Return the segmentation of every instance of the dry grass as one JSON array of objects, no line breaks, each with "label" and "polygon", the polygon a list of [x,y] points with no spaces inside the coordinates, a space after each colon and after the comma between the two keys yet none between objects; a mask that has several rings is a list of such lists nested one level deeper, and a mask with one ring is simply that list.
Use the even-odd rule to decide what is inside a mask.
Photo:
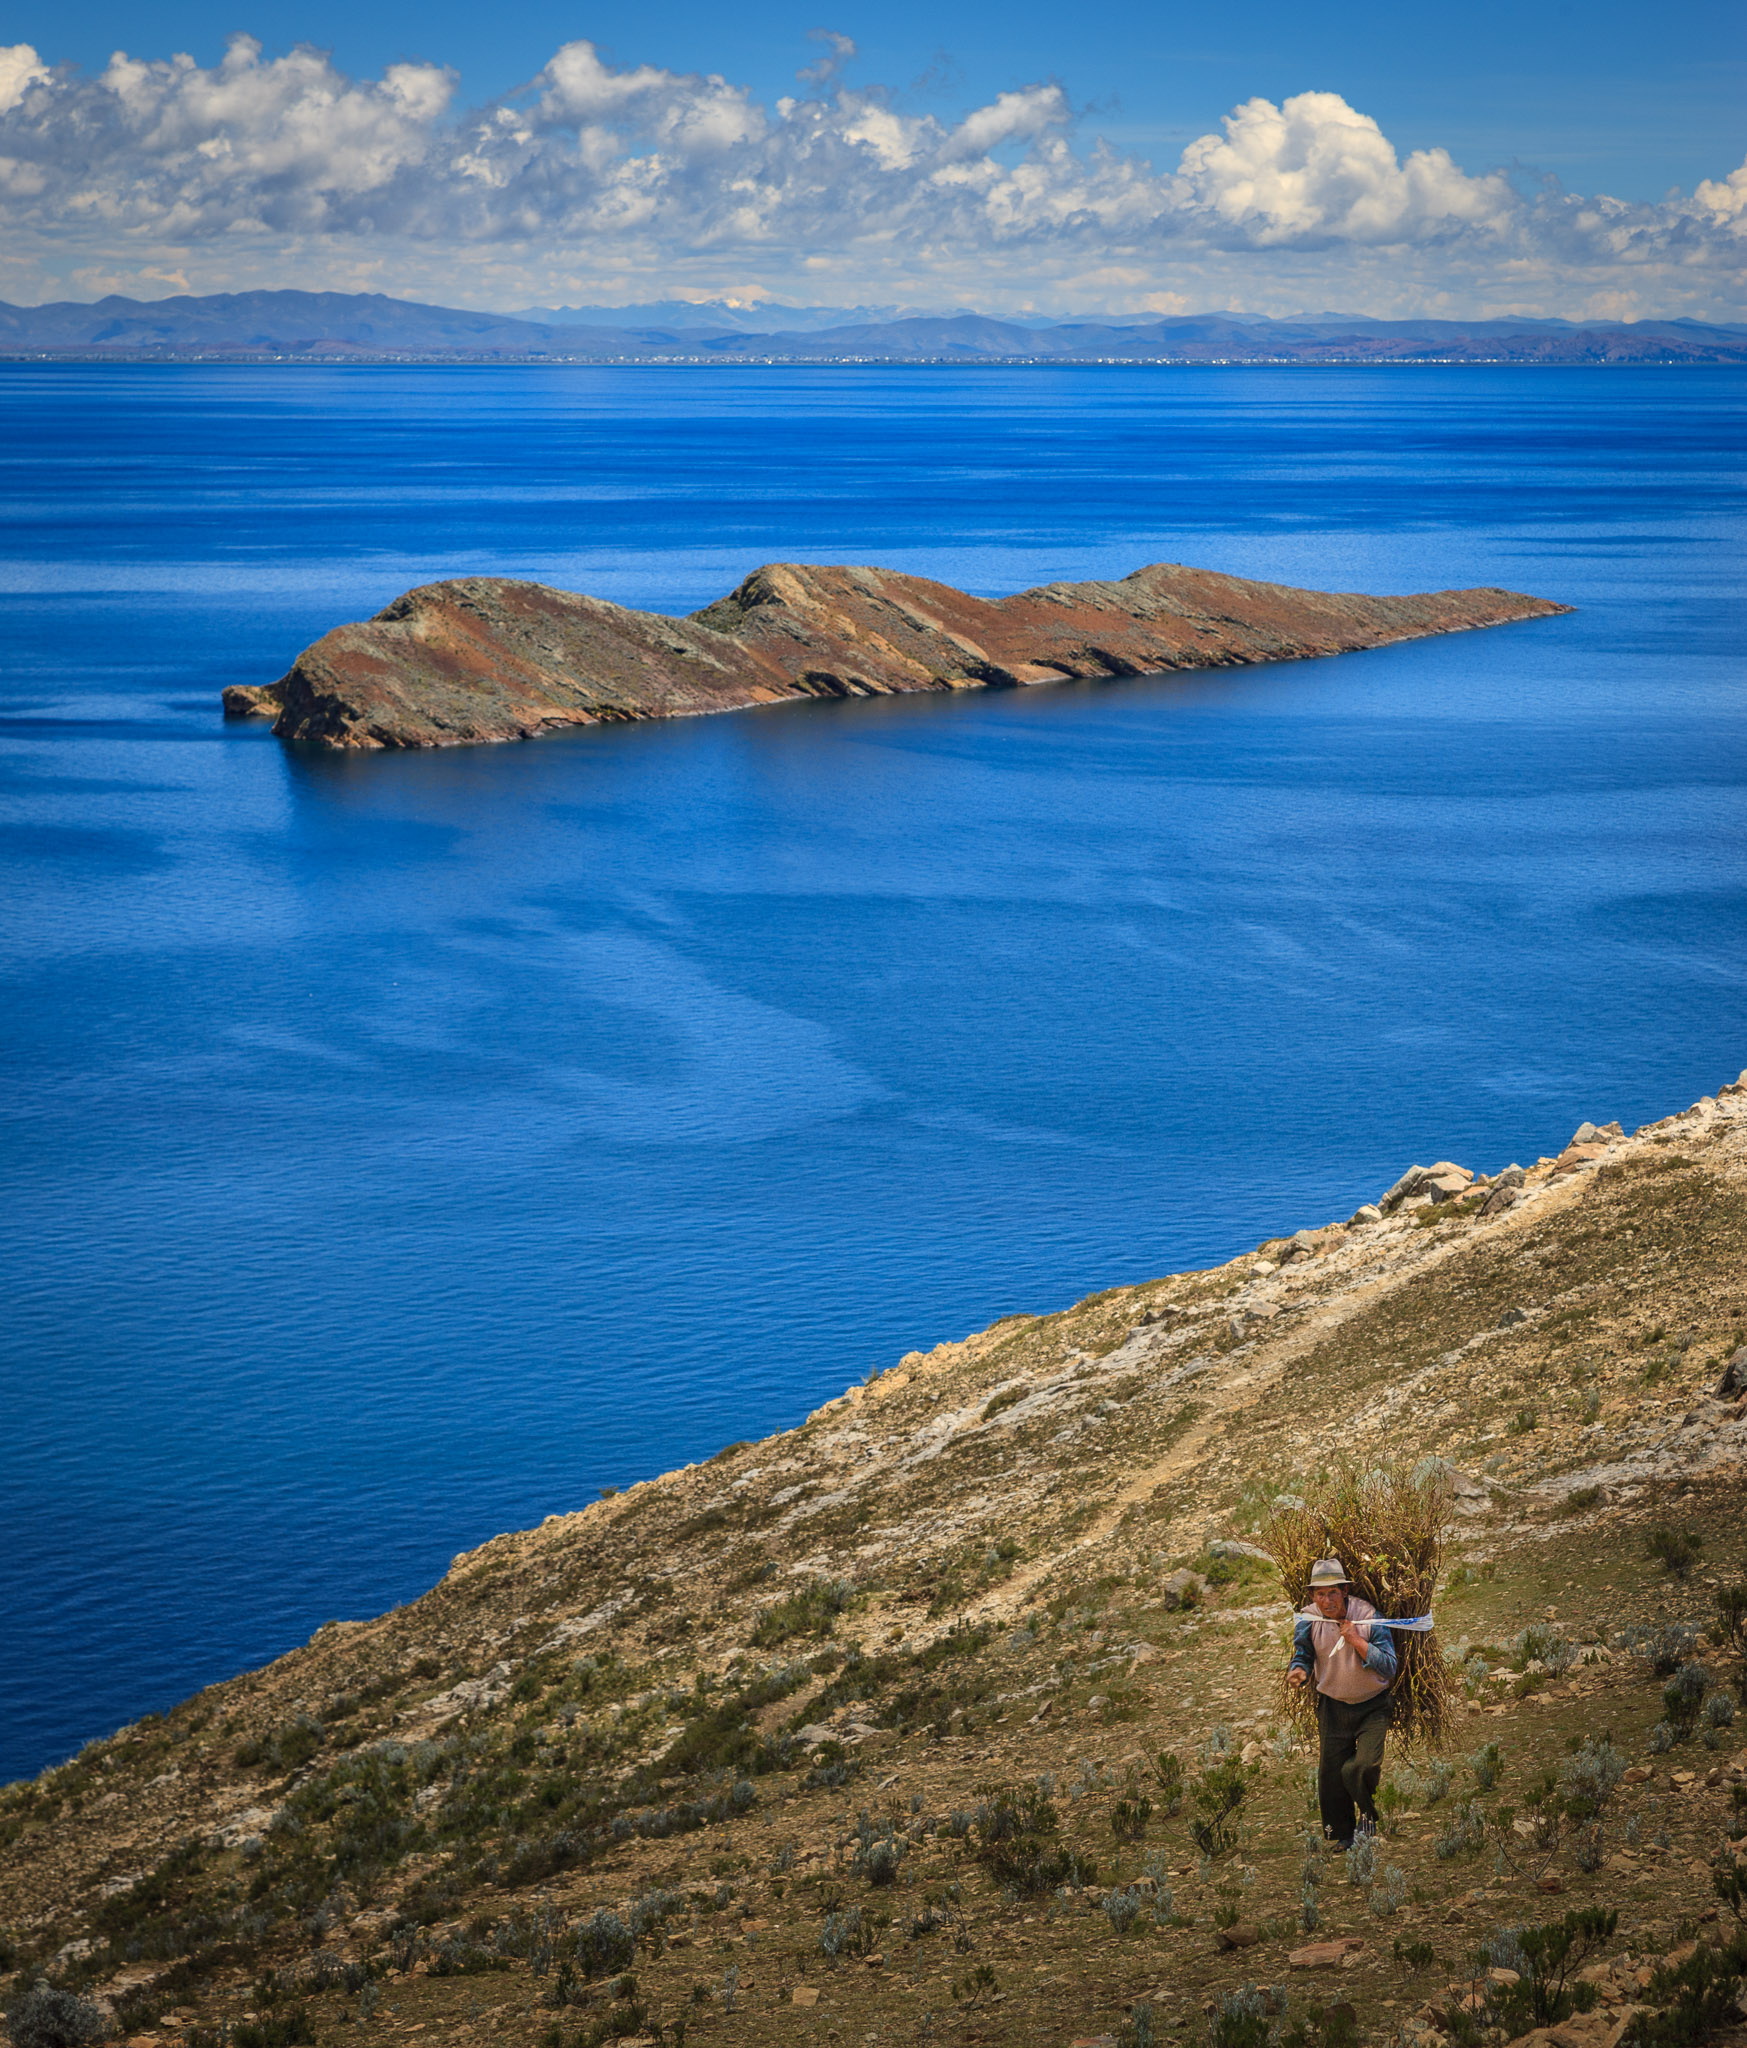
[{"label": "dry grass", "polygon": [[[1324,1556],[1340,1557],[1353,1581],[1353,1589],[1383,1616],[1417,1617],[1430,1613],[1452,1509],[1447,1470],[1434,1462],[1430,1469],[1342,1472],[1307,1493],[1305,1507],[1275,1509],[1261,1540],[1277,1563],[1295,1611],[1308,1606],[1311,1565]],[[1399,1663],[1392,1726],[1408,1745],[1435,1747],[1443,1742],[1449,1717],[1449,1680],[1435,1633],[1398,1635],[1395,1640]],[[1285,1689],[1286,1711],[1307,1735],[1314,1720],[1313,1688]]]}]

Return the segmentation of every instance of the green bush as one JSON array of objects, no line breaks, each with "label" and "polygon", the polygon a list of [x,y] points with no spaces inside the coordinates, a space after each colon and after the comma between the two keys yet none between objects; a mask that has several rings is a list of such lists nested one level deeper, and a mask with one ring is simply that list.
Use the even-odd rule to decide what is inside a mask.
[{"label": "green bush", "polygon": [[1537,2029],[1557,2025],[1575,2012],[1591,2010],[1599,1996],[1596,1986],[1576,1974],[1614,1936],[1620,1918],[1617,1911],[1583,1907],[1566,1914],[1561,1920],[1516,1930],[1514,1945],[1518,1982],[1493,1986],[1488,1995],[1488,2007],[1493,2023],[1503,2028],[1507,2042]]},{"label": "green bush", "polygon": [[233,2048],[295,2048],[295,2044],[314,2044],[316,2036],[305,2007],[299,2006],[283,2013],[276,2013],[258,2021],[239,2021],[229,2037]]},{"label": "green bush", "polygon": [[1688,1578],[1698,1562],[1703,1546],[1702,1538],[1694,1532],[1675,1529],[1669,1525],[1658,1524],[1648,1532],[1645,1542],[1645,1553],[1647,1557],[1662,1564],[1667,1572],[1679,1580]]},{"label": "green bush", "polygon": [[80,2048],[103,2039],[108,2030],[105,2014],[96,2004],[69,1991],[39,1981],[24,1989],[9,2002],[6,2013],[8,2036],[14,2048]]},{"label": "green bush", "polygon": [[1118,1841],[1134,1843],[1142,1840],[1153,1813],[1153,1802],[1143,1794],[1133,1797],[1123,1796],[1115,1802],[1110,1817],[1112,1833]]},{"label": "green bush", "polygon": [[1664,1716],[1678,1737],[1688,1736],[1696,1725],[1702,1705],[1708,1680],[1704,1667],[1694,1659],[1682,1664],[1664,1688],[1662,1698]]},{"label": "green bush", "polygon": [[1249,1787],[1241,1764],[1231,1760],[1206,1771],[1196,1785],[1193,1798],[1199,1816],[1190,1823],[1190,1835],[1201,1854],[1210,1861],[1217,1861],[1233,1852],[1240,1840],[1238,1818]]},{"label": "green bush", "polygon": [[1153,1764],[1153,1773],[1159,1788],[1158,1807],[1164,1818],[1173,1817],[1181,1808],[1184,1785],[1184,1772],[1181,1760],[1176,1753],[1167,1751],[1156,1755]]},{"label": "green bush", "polygon": [[1095,1880],[1097,1866],[1057,1841],[1060,1825],[1058,1811],[1040,1787],[1005,1785],[983,1788],[970,1822],[978,1839],[975,1854],[995,1882],[1021,1897],[1036,1897],[1067,1883],[1082,1885]]},{"label": "green bush", "polygon": [[750,1637],[754,1647],[771,1648],[800,1634],[825,1635],[832,1632],[837,1616],[846,1609],[854,1589],[848,1580],[820,1580],[762,1611]]},{"label": "green bush", "polygon": [[1309,2007],[1308,2016],[1294,2020],[1280,2037],[1280,2048],[1358,2048],[1359,2036],[1356,2009],[1349,2003],[1341,2001],[1327,2007],[1315,2002]]},{"label": "green bush", "polygon": [[1692,2048],[1733,2021],[1739,1981],[1747,1975],[1747,1930],[1742,1930],[1720,1949],[1701,1945],[1679,1966],[1658,1968],[1646,1993],[1649,2003],[1663,2009],[1635,2016],[1623,2048]]}]

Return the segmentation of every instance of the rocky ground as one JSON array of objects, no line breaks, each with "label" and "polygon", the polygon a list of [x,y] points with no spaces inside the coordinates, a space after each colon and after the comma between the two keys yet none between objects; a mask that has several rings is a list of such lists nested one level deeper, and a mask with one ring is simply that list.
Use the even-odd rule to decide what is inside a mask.
[{"label": "rocky ground", "polygon": [[989,601],[936,582],[867,566],[771,564],[753,572],[730,595],[684,619],[643,612],[531,582],[474,576],[410,590],[371,620],[338,626],[304,651],[277,683],[224,690],[227,717],[271,716],[278,737],[332,750],[440,746],[524,738],[558,727],[704,714],[808,697],[844,697],[1046,683],[1321,656],[1569,611],[1569,607],[1492,588],[1390,597],[1303,590],[1169,564],[1153,564],[1119,580],[1055,584]]},{"label": "rocky ground", "polygon": [[[466,1553],[427,1597],[375,1621],[331,1624],[302,1649],[98,1743],[0,1802],[0,1993],[42,1976],[101,2002],[128,2040],[259,2048],[292,2041],[1068,2042],[1206,2035],[1222,1998],[1253,1984],[1284,2020],[1318,2002],[1351,2005],[1363,2039],[1438,2044],[1452,1999],[1478,1998],[1477,1945],[1583,1903],[1618,1909],[1618,1928],[1588,1966],[1601,2002],[1548,2048],[1609,2048],[1664,1955],[1721,1930],[1711,1860],[1747,1827],[1747,1719],[1732,1719],[1742,1660],[1704,1635],[1720,1591],[1747,1578],[1747,1086],[1630,1135],[1586,1124],[1563,1155],[1487,1179],[1439,1161],[1348,1221],[1271,1242],[1223,1267],[1096,1295],[1055,1315],[1011,1317],[851,1387],[800,1425]],[[1390,1754],[1386,1830],[1368,1870],[1313,1845],[1307,1755],[1281,1711],[1289,1609],[1256,1538],[1269,1507],[1340,1463],[1431,1459],[1452,1468],[1457,1512],[1437,1615],[1461,1700],[1444,1756]],[[1555,1821],[1536,1789],[1608,1741],[1627,1768],[1593,1827]],[[1244,1791],[1210,1857],[1191,1835],[1230,1763]],[[1021,1869],[996,1838],[1030,1804]],[[1664,1700],[1677,1666],[1689,1670],[1690,1713]],[[1167,1751],[1185,1766],[1180,1805],[1156,1762]]]}]

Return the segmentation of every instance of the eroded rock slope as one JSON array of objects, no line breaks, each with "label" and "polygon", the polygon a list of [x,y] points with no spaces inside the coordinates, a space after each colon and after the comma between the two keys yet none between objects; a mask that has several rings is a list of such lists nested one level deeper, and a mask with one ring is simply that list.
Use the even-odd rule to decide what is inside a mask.
[{"label": "eroded rock slope", "polygon": [[1555,614],[1570,608],[1494,588],[1393,597],[1322,593],[1158,563],[1116,582],[1056,583],[991,602],[925,579],[873,568],[771,565],[754,572],[729,596],[684,619],[642,612],[530,582],[479,576],[424,586],[405,594],[370,621],[339,626],[303,652],[278,683],[225,690],[228,716],[271,716],[279,736],[328,748],[426,747],[512,739],[571,725],[692,715],[810,696],[852,696],[1023,684],[1294,659]]}]

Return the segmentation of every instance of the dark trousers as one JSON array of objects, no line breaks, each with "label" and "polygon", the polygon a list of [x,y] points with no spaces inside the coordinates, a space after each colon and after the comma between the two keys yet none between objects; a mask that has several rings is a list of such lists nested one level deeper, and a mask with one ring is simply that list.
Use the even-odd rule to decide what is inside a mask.
[{"label": "dark trousers", "polygon": [[1390,1697],[1386,1692],[1373,1700],[1350,1705],[1319,1694],[1316,1703],[1320,1742],[1318,1797],[1324,1832],[1342,1845],[1350,1843],[1355,1832],[1355,1814],[1372,1825],[1376,1825],[1375,1795],[1380,1780],[1385,1736],[1390,1716]]}]

